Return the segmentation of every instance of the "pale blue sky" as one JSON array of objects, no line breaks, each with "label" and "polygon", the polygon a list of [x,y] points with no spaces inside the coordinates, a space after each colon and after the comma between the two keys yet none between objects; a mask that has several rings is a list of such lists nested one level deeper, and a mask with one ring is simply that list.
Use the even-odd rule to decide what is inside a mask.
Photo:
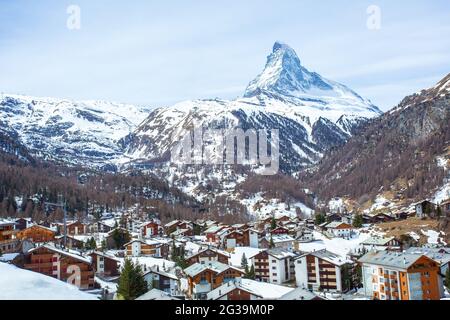
[{"label": "pale blue sky", "polygon": [[[274,42],[280,40],[292,46],[297,52],[304,66],[328,78],[344,83],[385,110],[391,108],[406,95],[431,86],[450,71],[450,0],[382,1],[351,0],[305,1],[257,1],[253,0],[239,1],[183,0],[161,1],[122,1],[0,0],[0,92],[80,99],[98,99],[158,106],[171,104],[185,99],[204,98],[234,98],[240,96],[249,82],[261,71]],[[72,3],[81,7],[81,30],[71,31],[66,28],[67,8]],[[367,29],[367,7],[374,4],[381,8],[381,29],[377,31]]]}]

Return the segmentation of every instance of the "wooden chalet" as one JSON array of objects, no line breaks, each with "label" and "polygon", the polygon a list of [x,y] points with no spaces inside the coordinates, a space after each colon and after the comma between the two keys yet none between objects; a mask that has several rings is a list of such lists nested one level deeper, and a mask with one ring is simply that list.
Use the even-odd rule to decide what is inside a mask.
[{"label": "wooden chalet", "polygon": [[[82,235],[86,234],[87,230],[87,226],[81,222],[79,221],[75,221],[71,223],[68,223],[67,226],[67,234],[70,235]],[[63,228],[62,231],[61,233],[65,232]]]},{"label": "wooden chalet", "polygon": [[214,261],[203,264],[197,263],[185,269],[184,272],[187,276],[188,282],[188,296],[198,299],[205,299],[207,293],[222,285],[222,284],[244,276],[244,272],[234,267],[215,261]]},{"label": "wooden chalet", "polygon": [[179,283],[178,285],[179,280],[177,276],[162,269],[158,266],[152,267],[149,271],[144,274],[144,277],[148,284],[149,288],[157,289],[169,294],[174,295],[178,293]]},{"label": "wooden chalet", "polygon": [[77,286],[81,289],[90,289],[94,288],[94,271],[90,259],[71,252],[60,249],[52,245],[47,244],[30,250],[26,256],[25,261],[24,268],[31,271],[36,272],[50,276],[60,280]]},{"label": "wooden chalet", "polygon": [[285,234],[289,234],[289,229],[285,227],[280,226],[270,231],[270,233],[274,235]]},{"label": "wooden chalet", "polygon": [[55,237],[55,243],[56,243],[61,246],[65,246],[70,249],[83,249],[85,245],[85,242],[76,238],[73,236],[67,235],[66,240],[65,242],[64,239],[64,235],[60,235]]},{"label": "wooden chalet", "polygon": [[414,205],[416,213],[416,216],[420,218],[430,217],[431,218],[435,218],[436,216],[436,211],[437,207],[436,204],[432,203],[431,201],[425,200],[420,202],[419,202]]},{"label": "wooden chalet", "polygon": [[255,279],[259,281],[265,282],[269,282],[270,278],[269,261],[269,257],[268,250],[264,250],[259,253],[253,257],[253,261],[255,269]]},{"label": "wooden chalet", "polygon": [[4,253],[12,253],[17,251],[21,242],[16,239],[16,236],[17,230],[14,229],[15,226],[15,222],[10,221],[0,220],[0,250]]},{"label": "wooden chalet", "polygon": [[216,261],[220,262],[224,264],[228,264],[229,262],[230,254],[227,252],[223,251],[213,248],[210,247],[188,257],[187,256],[186,260],[190,266],[191,265],[198,263],[203,264],[208,263],[212,261]]},{"label": "wooden chalet", "polygon": [[16,237],[21,240],[27,240],[31,241],[35,243],[45,243],[54,241],[56,236],[56,231],[47,227],[39,225],[34,225],[30,227],[20,231],[17,233]]},{"label": "wooden chalet", "polygon": [[120,275],[120,267],[121,263],[119,259],[113,256],[98,251],[94,251],[90,255],[95,273],[101,277],[116,277]]},{"label": "wooden chalet", "polygon": [[449,199],[445,201],[440,204],[442,211],[442,215],[445,217],[450,217],[450,199]]},{"label": "wooden chalet", "polygon": [[149,221],[151,222],[144,223],[141,227],[142,236],[145,237],[152,237],[160,235],[162,233],[160,229],[160,225],[157,223],[153,221]]},{"label": "wooden chalet", "polygon": [[33,225],[31,218],[20,218],[15,220],[16,225],[15,226],[15,230],[16,230],[20,231],[25,229]]},{"label": "wooden chalet", "polygon": [[144,256],[161,257],[161,253],[160,249],[161,245],[158,241],[144,240],[138,239],[134,239],[124,245],[126,250],[126,255],[135,257]]}]

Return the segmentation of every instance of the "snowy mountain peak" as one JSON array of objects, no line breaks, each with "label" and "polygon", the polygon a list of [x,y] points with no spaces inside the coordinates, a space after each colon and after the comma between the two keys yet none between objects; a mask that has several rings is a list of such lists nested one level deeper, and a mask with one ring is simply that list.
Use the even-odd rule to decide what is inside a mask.
[{"label": "snowy mountain peak", "polygon": [[268,63],[270,59],[279,59],[281,58],[283,63],[286,62],[288,67],[289,62],[295,64],[296,69],[297,68],[301,67],[301,65],[300,60],[295,51],[295,50],[288,45],[282,42],[278,41],[276,41],[273,47],[272,53],[268,58]]},{"label": "snowy mountain peak", "polygon": [[283,43],[278,41],[274,44],[272,52],[268,57],[264,70],[249,84],[243,96],[247,98],[263,95],[280,96],[284,99],[294,99],[296,103],[301,105],[304,102],[316,101],[320,104],[336,103],[342,105],[358,105],[363,109],[367,109],[379,114],[382,113],[369,101],[364,99],[359,95],[347,87],[338,83],[324,78],[317,73],[311,72],[302,65],[300,60],[294,49]]}]

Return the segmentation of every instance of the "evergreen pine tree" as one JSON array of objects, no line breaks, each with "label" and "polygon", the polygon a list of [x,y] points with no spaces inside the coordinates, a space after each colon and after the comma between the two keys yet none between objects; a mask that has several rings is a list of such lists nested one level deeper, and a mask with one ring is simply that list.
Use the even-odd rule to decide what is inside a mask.
[{"label": "evergreen pine tree", "polygon": [[254,280],[256,275],[255,274],[255,269],[253,263],[250,269],[248,279]]},{"label": "evergreen pine tree", "polygon": [[101,249],[103,253],[107,248],[107,244],[105,239],[103,239],[101,243]]},{"label": "evergreen pine tree", "polygon": [[271,249],[275,247],[274,240],[273,242],[273,237],[271,234],[270,239],[269,248]]},{"label": "evergreen pine tree", "polygon": [[271,222],[271,230],[277,229],[276,228],[277,226],[276,221],[274,216],[273,215]]},{"label": "evergreen pine tree", "polygon": [[244,278],[249,279],[250,273],[248,265],[245,265],[245,271],[244,269],[245,275],[244,273]]},{"label": "evergreen pine tree", "polygon": [[183,269],[184,269],[188,267],[188,263],[185,258],[185,251],[183,245],[180,249],[180,253],[176,261],[176,265]]},{"label": "evergreen pine tree", "polygon": [[144,294],[148,291],[148,286],[146,281],[144,277],[144,272],[143,274],[142,268],[139,264],[135,264],[133,272],[133,281],[136,293],[136,298]]},{"label": "evergreen pine tree", "polygon": [[144,278],[141,266],[137,264],[136,265],[129,259],[125,259],[124,266],[121,273],[117,287],[117,291],[118,299],[123,300],[133,300],[143,294],[147,292],[147,284]]},{"label": "evergreen pine tree", "polygon": [[175,241],[172,241],[171,257],[172,261],[176,262],[178,254],[177,255],[177,250],[176,246]]},{"label": "evergreen pine tree", "polygon": [[440,205],[438,205],[436,211],[436,217],[439,219],[442,215],[442,210]]},{"label": "evergreen pine tree", "polygon": [[315,224],[318,225],[322,224],[322,223],[326,222],[326,219],[324,214],[323,213],[319,213],[315,215]]},{"label": "evergreen pine tree", "polygon": [[117,291],[118,299],[121,300],[132,300],[133,292],[131,284],[131,279],[134,266],[133,265],[132,261],[128,259],[125,259],[124,265],[121,271],[121,274],[118,283],[117,287]]},{"label": "evergreen pine tree", "polygon": [[450,267],[449,267],[446,272],[445,279],[445,284],[448,290],[450,291]]},{"label": "evergreen pine tree", "polygon": [[354,219],[353,222],[353,227],[357,228],[361,228],[363,224],[363,219],[362,215],[358,214],[357,214]]},{"label": "evergreen pine tree", "polygon": [[245,253],[242,254],[241,263],[241,267],[245,269],[248,268],[248,263]]}]

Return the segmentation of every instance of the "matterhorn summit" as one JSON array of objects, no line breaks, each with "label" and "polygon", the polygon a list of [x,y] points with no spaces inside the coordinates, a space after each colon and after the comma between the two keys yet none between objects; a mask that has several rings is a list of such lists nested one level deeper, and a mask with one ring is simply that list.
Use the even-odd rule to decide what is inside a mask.
[{"label": "matterhorn summit", "polygon": [[230,101],[217,99],[196,100],[181,102],[173,106],[156,109],[137,129],[134,133],[122,141],[126,149],[125,154],[130,162],[166,159],[174,142],[178,141],[194,127],[194,123],[202,123],[204,127],[228,130],[237,127],[247,129],[278,129],[280,133],[280,163],[283,171],[294,171],[317,162],[329,148],[342,144],[353,134],[354,128],[371,118],[379,116],[382,112],[368,100],[364,99],[346,86],[322,77],[317,73],[308,71],[302,64],[294,49],[278,40],[273,47],[264,69],[248,86],[242,98]]}]

